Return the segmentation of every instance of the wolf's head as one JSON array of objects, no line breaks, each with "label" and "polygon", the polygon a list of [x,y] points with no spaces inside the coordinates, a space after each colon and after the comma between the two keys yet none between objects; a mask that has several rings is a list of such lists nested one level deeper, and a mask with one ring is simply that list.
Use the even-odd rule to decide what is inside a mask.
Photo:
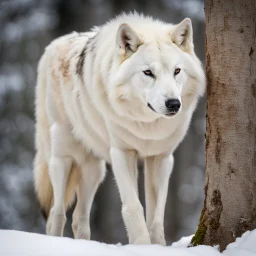
[{"label": "wolf's head", "polygon": [[203,94],[205,85],[204,74],[199,61],[194,52],[191,19],[187,18],[177,25],[173,25],[167,24],[157,21],[141,24],[130,24],[124,23],[119,26],[116,36],[116,56],[113,68],[111,74],[111,82],[108,89],[109,99],[112,106],[117,113],[121,116],[126,116],[135,120],[146,121],[151,121],[161,117],[169,118],[177,115],[184,109],[189,108],[189,105],[196,102],[199,96]]}]

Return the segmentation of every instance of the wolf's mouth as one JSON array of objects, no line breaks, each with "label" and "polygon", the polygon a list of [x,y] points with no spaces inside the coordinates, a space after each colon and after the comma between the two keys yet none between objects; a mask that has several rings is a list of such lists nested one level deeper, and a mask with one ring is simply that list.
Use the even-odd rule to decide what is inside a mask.
[{"label": "wolf's mouth", "polygon": [[164,115],[168,116],[173,116],[177,114],[177,112],[171,112]]},{"label": "wolf's mouth", "polygon": [[[175,116],[178,112],[179,111],[175,112],[177,111],[171,111],[173,112],[166,113],[165,116],[172,117],[170,116]],[[147,105],[150,109],[156,113],[157,113],[150,103],[147,104]]]}]

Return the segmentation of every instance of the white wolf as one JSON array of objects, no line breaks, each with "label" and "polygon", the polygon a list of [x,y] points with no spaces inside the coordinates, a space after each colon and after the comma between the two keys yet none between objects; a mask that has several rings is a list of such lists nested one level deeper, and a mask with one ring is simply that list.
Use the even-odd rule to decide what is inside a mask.
[{"label": "white wolf", "polygon": [[[40,203],[48,218],[46,230],[49,235],[62,236],[66,219],[65,212],[77,194],[77,203],[73,215],[72,226],[75,238],[90,239],[90,211],[95,193],[105,174],[105,162],[111,163],[122,201],[122,215],[127,230],[130,243],[141,244],[159,243],[165,245],[163,220],[169,179],[173,166],[173,152],[184,137],[188,129],[192,114],[195,109],[198,99],[204,92],[205,80],[204,72],[199,61],[194,52],[191,21],[188,17],[176,26],[134,13],[121,15],[106,24],[87,33],[74,33],[58,38],[48,46],[39,63],[36,93],[36,145],[37,151],[34,164],[35,172],[35,185]],[[145,174],[146,220],[138,197],[137,178],[137,158],[144,158]]]}]

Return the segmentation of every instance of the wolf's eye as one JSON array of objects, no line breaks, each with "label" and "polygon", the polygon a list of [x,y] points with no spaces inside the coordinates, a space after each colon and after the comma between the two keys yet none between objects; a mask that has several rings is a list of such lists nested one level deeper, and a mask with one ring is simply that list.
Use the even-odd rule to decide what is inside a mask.
[{"label": "wolf's eye", "polygon": [[181,69],[180,68],[176,68],[174,72],[174,76],[175,76],[180,73]]},{"label": "wolf's eye", "polygon": [[143,71],[144,74],[153,78],[154,76],[152,72],[150,71],[152,70],[147,70]]}]

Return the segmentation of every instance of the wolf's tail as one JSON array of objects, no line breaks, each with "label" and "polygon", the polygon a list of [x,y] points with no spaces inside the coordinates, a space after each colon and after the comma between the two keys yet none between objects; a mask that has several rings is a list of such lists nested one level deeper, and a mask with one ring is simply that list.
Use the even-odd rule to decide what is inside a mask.
[{"label": "wolf's tail", "polygon": [[[53,195],[53,190],[48,170],[48,166],[45,162],[41,160],[38,152],[37,153],[34,164],[34,175],[35,187],[37,194],[42,213],[47,221],[47,217],[48,218],[50,210],[53,205],[54,200]],[[66,188],[65,197],[65,209],[67,210],[69,206],[73,203],[75,195],[76,188],[78,184],[79,178],[79,171],[78,171],[76,166],[73,164],[71,169]]]}]

